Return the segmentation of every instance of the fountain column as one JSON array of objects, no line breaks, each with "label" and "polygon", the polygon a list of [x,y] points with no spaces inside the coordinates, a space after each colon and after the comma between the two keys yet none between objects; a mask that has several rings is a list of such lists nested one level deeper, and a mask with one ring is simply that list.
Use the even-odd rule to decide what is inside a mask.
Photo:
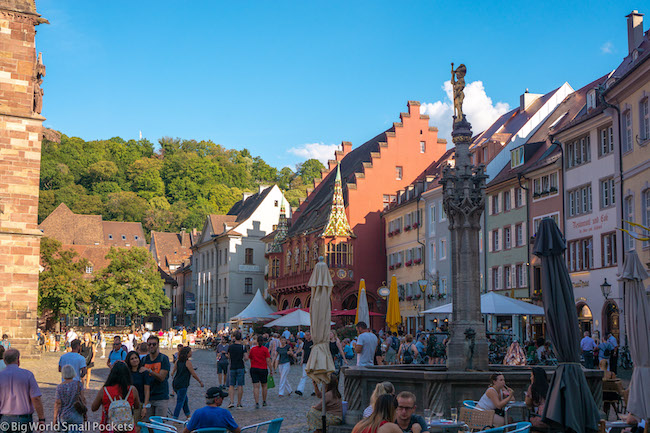
[{"label": "fountain column", "polygon": [[[472,137],[471,125],[462,113],[465,66],[461,64],[455,72],[452,65],[452,83],[454,87],[454,103],[456,114],[454,118],[452,137],[455,147],[454,167],[447,166],[440,181],[443,187],[443,206],[448,218],[451,238],[452,303],[453,307],[452,319],[450,323],[450,336],[447,349],[447,368],[452,371],[475,370],[488,370],[488,346],[483,319],[480,308],[480,267],[479,236],[481,218],[485,205],[485,181],[487,177],[483,165],[472,166],[469,149]],[[458,78],[454,80],[454,72]]]}]

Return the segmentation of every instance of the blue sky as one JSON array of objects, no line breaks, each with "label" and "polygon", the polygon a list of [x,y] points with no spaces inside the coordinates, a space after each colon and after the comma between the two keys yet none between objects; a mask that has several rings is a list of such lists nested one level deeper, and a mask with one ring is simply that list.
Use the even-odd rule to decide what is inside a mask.
[{"label": "blue sky", "polygon": [[[211,140],[230,148],[246,148],[276,167],[293,166],[308,156],[323,156],[344,139],[358,146],[396,122],[410,99],[448,108],[444,82],[450,79],[450,61],[468,65],[467,83],[475,82],[475,103],[479,119],[474,119],[475,130],[503,111],[518,104],[521,92],[546,93],[567,81],[576,89],[615,68],[627,53],[626,15],[633,9],[642,9],[648,2],[616,1],[554,1],[538,2],[472,1],[326,1],[194,1],[190,2],[37,0],[38,11],[52,24],[38,26],[37,51],[42,51],[47,71],[43,112],[47,126],[88,140],[113,137],[138,138],[139,131],[153,142],[164,136]],[[444,133],[451,121],[444,109],[430,121]]]}]

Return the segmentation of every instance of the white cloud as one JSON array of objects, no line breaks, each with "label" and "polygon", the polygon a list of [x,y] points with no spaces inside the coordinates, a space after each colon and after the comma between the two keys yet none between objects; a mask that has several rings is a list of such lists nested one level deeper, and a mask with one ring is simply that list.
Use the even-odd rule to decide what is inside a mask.
[{"label": "white cloud", "polygon": [[600,48],[602,54],[612,54],[614,51],[614,46],[612,42],[610,41],[608,41],[604,43]]},{"label": "white cloud", "polygon": [[[493,104],[492,100],[486,93],[482,81],[475,81],[466,85],[465,90],[465,97],[463,103],[463,112],[468,118],[472,126],[473,133],[476,134],[488,128],[497,118],[510,110],[509,104],[502,102],[498,102]],[[448,140],[447,148],[452,147],[451,134],[453,117],[452,86],[450,81],[446,81],[442,87],[448,97],[443,101],[438,101],[431,103],[423,102],[420,108],[421,114],[426,114],[430,116],[430,125],[438,127],[439,131],[437,136]]]},{"label": "white cloud", "polygon": [[334,158],[334,153],[336,150],[340,150],[340,146],[336,144],[312,143],[308,143],[299,146],[290,148],[288,152],[305,160],[315,158],[327,166],[327,161]]}]

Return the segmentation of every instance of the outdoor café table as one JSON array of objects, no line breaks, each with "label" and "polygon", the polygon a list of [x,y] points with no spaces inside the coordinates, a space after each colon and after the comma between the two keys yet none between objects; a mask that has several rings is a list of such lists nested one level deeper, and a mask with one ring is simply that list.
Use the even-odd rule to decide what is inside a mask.
[{"label": "outdoor caf\u00e9 table", "polygon": [[507,423],[509,410],[512,409],[520,409],[522,413],[522,419],[519,421],[526,421],[528,418],[528,408],[525,402],[523,401],[514,401],[509,403],[508,403],[504,409],[505,418]]},{"label": "outdoor caf\u00e9 table", "polygon": [[605,431],[609,433],[616,433],[620,432],[624,429],[629,427],[633,427],[633,425],[628,424],[624,421],[608,421],[606,422]]},{"label": "outdoor caf\u00e9 table", "polygon": [[429,423],[430,431],[433,432],[454,433],[459,431],[463,431],[466,424],[460,421],[455,422],[451,420],[443,419],[434,420]]}]

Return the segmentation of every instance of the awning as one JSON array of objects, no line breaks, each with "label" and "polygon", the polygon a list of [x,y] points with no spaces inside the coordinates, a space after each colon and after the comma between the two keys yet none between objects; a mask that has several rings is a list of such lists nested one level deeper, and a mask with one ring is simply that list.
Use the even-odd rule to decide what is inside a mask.
[{"label": "awning", "polygon": [[[481,313],[495,315],[545,315],[544,310],[542,307],[516,299],[504,296],[492,291],[481,295]],[[427,310],[420,314],[433,314],[444,315],[451,314],[453,310],[451,303]]]}]

